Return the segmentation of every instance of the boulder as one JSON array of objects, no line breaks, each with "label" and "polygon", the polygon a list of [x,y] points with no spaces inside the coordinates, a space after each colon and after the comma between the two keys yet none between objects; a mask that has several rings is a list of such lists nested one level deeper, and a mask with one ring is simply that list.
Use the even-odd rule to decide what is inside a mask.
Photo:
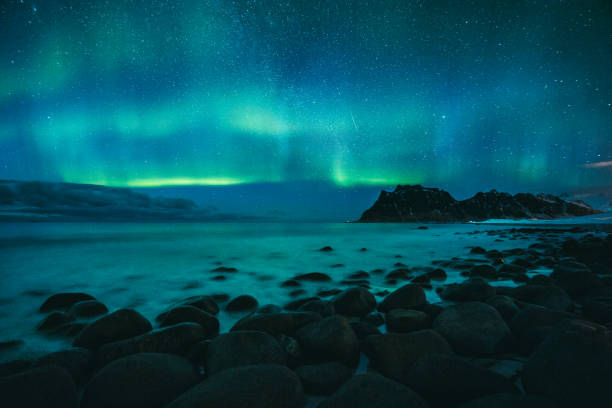
[{"label": "boulder", "polygon": [[131,338],[106,344],[96,351],[96,362],[98,366],[103,366],[113,361],[126,356],[139,353],[162,353],[183,355],[195,344],[207,337],[201,325],[194,323],[187,322],[159,329]]},{"label": "boulder", "polygon": [[297,311],[308,312],[313,312],[318,314],[324,317],[332,316],[335,312],[334,304],[328,301],[317,299],[305,303],[298,307]]},{"label": "boulder", "polygon": [[199,324],[203,329],[205,338],[212,338],[218,335],[219,331],[219,322],[216,317],[202,310],[192,306],[180,306],[173,309],[166,313],[164,318],[159,325],[163,327],[174,325],[179,323],[188,322]]},{"label": "boulder", "polygon": [[366,315],[374,310],[376,306],[376,299],[367,289],[357,287],[345,290],[337,295],[335,297],[332,301],[336,313],[348,316],[358,316],[358,317]]},{"label": "boulder", "polygon": [[[164,318],[166,313],[180,306],[192,306],[210,314],[215,315],[219,312],[219,308],[213,296],[203,295],[198,296],[193,296],[182,300],[176,303],[171,306],[164,312],[159,315],[154,319],[160,323]],[[221,296],[225,298],[226,294]]]},{"label": "boulder", "polygon": [[446,285],[439,294],[442,299],[453,301],[484,301],[490,298],[496,294],[496,290],[494,287],[490,286],[488,282],[481,278],[473,278],[462,283]]},{"label": "boulder", "polygon": [[500,374],[467,362],[456,356],[440,354],[430,354],[420,358],[413,363],[402,383],[413,389],[426,399],[433,406],[445,407],[454,406],[478,397],[496,393],[518,393],[518,389],[514,386],[510,380]]},{"label": "boulder", "polygon": [[306,392],[315,395],[329,395],[335,391],[352,376],[352,370],[342,363],[336,362],[330,362],[326,363],[309,365],[304,365],[296,368],[295,371],[299,378]]},{"label": "boulder", "polygon": [[427,303],[425,293],[421,286],[412,284],[408,284],[399,288],[385,297],[385,298],[380,304],[378,308],[381,312],[387,312],[394,309],[414,309],[422,306]]},{"label": "boulder", "polygon": [[283,365],[287,362],[283,349],[276,339],[267,333],[259,331],[232,331],[232,332],[220,335],[211,341],[208,345],[205,356],[205,370],[207,374],[211,375],[223,370],[240,366],[244,366],[256,364],[278,364]]},{"label": "boulder", "polygon": [[258,301],[253,297],[249,295],[241,295],[234,298],[226,305],[225,310],[231,312],[245,311],[252,310],[256,309],[258,305]]},{"label": "boulder", "polygon": [[305,353],[314,360],[319,361],[340,361],[348,364],[352,364],[357,362],[359,358],[359,346],[357,337],[347,319],[338,315],[334,315],[309,324],[301,328],[297,331],[295,336]]},{"label": "boulder", "polygon": [[102,303],[96,300],[84,300],[76,303],[72,305],[68,311],[68,314],[73,316],[77,318],[88,318],[100,316],[108,313],[107,307]]},{"label": "boulder", "polygon": [[469,271],[469,276],[474,277],[480,277],[490,279],[496,279],[498,275],[497,269],[491,265],[485,264],[480,264],[472,267]]},{"label": "boulder", "polygon": [[114,361],[109,364],[94,375],[83,391],[80,407],[85,408],[109,407],[120,408],[148,408],[163,407],[182,393],[197,383],[199,379],[191,363],[182,357],[168,354],[154,353],[140,353]]},{"label": "boulder", "polygon": [[362,321],[351,321],[350,324],[358,339],[362,340],[366,338],[371,335],[381,334],[380,330],[375,326],[366,322]]},{"label": "boulder", "polygon": [[586,406],[591,407],[607,407],[612,406],[612,394],[610,390],[610,381],[612,377],[612,333],[604,327],[589,322],[573,320],[569,322],[561,323],[534,351],[525,365],[522,375],[522,381],[526,392],[546,396],[558,403],[562,407]]},{"label": "boulder", "polygon": [[293,280],[298,281],[324,282],[328,282],[332,280],[330,276],[326,274],[317,272],[312,272],[314,273],[309,273],[298,275],[292,278]]},{"label": "boulder", "polygon": [[602,286],[601,280],[590,270],[583,264],[565,262],[556,266],[550,276],[553,281],[560,287],[566,291],[571,297],[580,297],[592,290]]},{"label": "boulder", "polygon": [[91,349],[95,349],[107,343],[134,337],[150,331],[152,327],[149,321],[136,311],[131,309],[121,309],[102,317],[85,326],[75,339],[73,343],[73,347],[83,347]]},{"label": "boulder", "polygon": [[430,328],[431,326],[431,320],[428,314],[420,311],[401,309],[394,309],[386,313],[386,326],[388,331],[391,332],[406,333],[418,330]]},{"label": "boulder", "polygon": [[90,300],[96,300],[93,296],[83,293],[60,293],[51,296],[42,304],[39,310],[42,312],[46,312],[54,310],[66,310],[76,303],[81,301]]},{"label": "boulder", "polygon": [[64,350],[51,353],[43,356],[37,359],[33,365],[38,366],[55,365],[65,369],[71,376],[75,384],[78,386],[84,385],[88,378],[92,367],[92,352],[83,348],[71,348],[73,349]]},{"label": "boulder", "polygon": [[503,295],[496,295],[486,300],[486,303],[494,307],[498,311],[505,321],[509,321],[518,313],[519,309],[514,300],[510,297]]},{"label": "boulder", "polygon": [[433,323],[433,328],[447,339],[456,352],[469,355],[482,355],[491,354],[502,350],[510,335],[510,330],[497,310],[488,304],[477,302],[468,302],[449,307],[439,314]]},{"label": "boulder", "polygon": [[572,305],[572,300],[562,288],[552,285],[541,285],[528,284],[519,286],[511,290],[511,296],[518,300],[529,303],[546,307],[550,309],[562,310],[564,311],[569,309]]},{"label": "boulder", "polygon": [[77,396],[77,390],[71,375],[63,368],[56,365],[47,365],[38,367],[13,375],[0,378],[0,405],[4,408],[35,408],[39,407],[52,408],[76,408],[78,403]]},{"label": "boulder", "polygon": [[241,408],[245,407],[254,408],[292,408],[301,406],[304,399],[302,386],[298,377],[295,373],[286,367],[279,365],[254,365],[234,368],[223,371],[210,377],[180,396],[165,408],[193,408],[208,407]]},{"label": "boulder", "polygon": [[293,336],[296,330],[308,324],[321,319],[319,314],[311,312],[293,312],[289,313],[276,313],[262,314],[247,316],[239,320],[231,329],[231,331],[242,330],[252,330],[263,331],[276,337],[282,334]]},{"label": "boulder", "polygon": [[428,404],[417,394],[409,388],[394,381],[377,374],[371,373],[354,376],[347,382],[335,393],[317,406],[319,408],[417,408],[427,408]]},{"label": "boulder", "polygon": [[427,329],[404,334],[390,333],[371,336],[365,339],[363,346],[364,351],[369,358],[372,366],[385,376],[400,381],[404,378],[411,365],[419,358],[430,353],[449,354],[453,353],[451,348],[447,341],[435,331],[430,329]]},{"label": "boulder", "polygon": [[461,405],[459,408],[556,408],[557,406],[554,402],[546,398],[539,396],[530,395],[512,394],[501,393],[478,398]]},{"label": "boulder", "polygon": [[45,317],[42,321],[37,324],[36,329],[39,331],[50,331],[55,330],[61,326],[66,324],[75,320],[73,316],[62,312],[54,311]]},{"label": "boulder", "polygon": [[599,296],[595,297],[590,297],[583,300],[583,312],[584,316],[590,320],[603,324],[607,324],[612,322],[612,296]]}]

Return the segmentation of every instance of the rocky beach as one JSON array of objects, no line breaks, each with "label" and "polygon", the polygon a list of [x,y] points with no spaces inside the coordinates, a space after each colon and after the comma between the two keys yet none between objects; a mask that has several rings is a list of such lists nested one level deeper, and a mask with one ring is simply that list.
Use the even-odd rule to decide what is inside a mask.
[{"label": "rocky beach", "polygon": [[[203,283],[183,282],[185,297],[154,307],[112,307],[98,290],[93,294],[72,285],[73,290],[37,296],[34,328],[27,338],[15,337],[3,326],[0,372],[0,397],[3,407],[458,407],[539,407],[610,406],[612,399],[607,387],[612,377],[612,240],[608,226],[493,226],[482,224],[444,232],[434,225],[409,225],[415,241],[444,242],[445,233],[461,244],[453,257],[439,256],[447,251],[442,247],[423,265],[416,244],[393,255],[385,254],[363,263],[381,267],[356,270],[347,267],[377,251],[373,246],[358,247],[359,239],[336,245],[332,238],[307,252],[326,263],[328,269],[302,267],[284,275],[259,277],[267,291],[258,291],[255,284],[224,292],[222,288],[245,272],[236,259],[208,259],[209,270],[200,275]],[[49,353],[26,348],[33,337],[39,345],[47,340],[56,348]],[[3,318],[17,308],[4,308]],[[151,298],[163,287],[150,290]]]}]

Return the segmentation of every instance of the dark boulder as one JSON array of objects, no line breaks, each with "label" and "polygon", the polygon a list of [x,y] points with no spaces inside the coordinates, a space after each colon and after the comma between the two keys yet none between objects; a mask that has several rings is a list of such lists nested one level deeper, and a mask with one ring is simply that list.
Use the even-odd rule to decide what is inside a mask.
[{"label": "dark boulder", "polygon": [[226,305],[225,310],[231,312],[235,312],[252,310],[256,309],[258,305],[258,301],[253,297],[249,295],[241,295],[234,298]]},{"label": "dark boulder", "polygon": [[73,316],[77,318],[88,318],[100,316],[108,313],[108,308],[102,303],[96,300],[84,300],[76,303],[72,305],[68,311],[68,314]]},{"label": "dark boulder", "polygon": [[302,406],[304,398],[302,386],[298,377],[295,373],[286,367],[279,365],[252,365],[225,370],[206,379],[180,396],[165,408],[195,408],[208,407],[241,408],[245,407],[254,408],[292,408]]},{"label": "dark boulder", "polygon": [[73,343],[73,347],[83,347],[93,349],[98,348],[104,344],[137,336],[153,330],[149,321],[136,311],[131,309],[120,309],[108,315],[104,316],[85,326],[75,339]]},{"label": "dark boulder", "polygon": [[394,309],[414,309],[422,306],[427,303],[425,293],[421,286],[412,284],[408,284],[399,288],[385,297],[385,298],[380,304],[378,308],[381,312],[387,312]]},{"label": "dark boulder", "polygon": [[231,331],[242,330],[253,330],[262,331],[276,337],[282,334],[293,336],[296,330],[308,324],[321,319],[320,314],[309,312],[293,312],[289,313],[278,313],[260,314],[247,316],[239,320],[231,329]]},{"label": "dark boulder", "polygon": [[554,271],[550,275],[551,279],[560,287],[566,291],[571,297],[580,297],[602,286],[601,280],[590,270],[584,264],[562,263],[555,267]]},{"label": "dark boulder", "polygon": [[417,394],[409,388],[394,381],[377,374],[370,373],[358,375],[353,377],[341,387],[338,391],[328,398],[320,403],[316,408],[423,408],[427,408],[428,404]]},{"label": "dark boulder", "polygon": [[431,327],[431,320],[428,314],[420,311],[401,309],[394,309],[386,313],[386,324],[388,332],[406,333]]},{"label": "dark boulder", "polygon": [[568,310],[572,304],[572,300],[562,288],[552,285],[538,285],[528,284],[526,285],[518,286],[511,291],[511,296],[518,300],[529,303],[538,305],[552,309],[561,310]]},{"label": "dark boulder", "polygon": [[60,293],[51,296],[41,305],[40,310],[42,312],[46,312],[54,310],[66,310],[76,303],[81,301],[90,300],[96,300],[93,296],[83,293]]},{"label": "dark boulder", "polygon": [[232,332],[220,335],[214,339],[209,343],[206,351],[205,364],[206,373],[211,375],[220,371],[240,366],[245,366],[255,364],[277,364],[284,365],[286,362],[284,351],[276,339],[267,333],[259,331],[232,331]]},{"label": "dark boulder", "polygon": [[315,361],[340,361],[349,364],[357,363],[359,356],[359,346],[357,337],[347,319],[338,315],[334,315],[309,324],[297,330],[295,337],[298,341],[307,355]]},{"label": "dark boulder", "polygon": [[588,319],[603,324],[608,324],[612,322],[612,296],[599,296],[597,297],[590,297],[583,300],[583,314]]},{"label": "dark boulder", "polygon": [[454,406],[478,397],[496,393],[514,393],[519,391],[511,381],[500,374],[467,362],[456,356],[440,354],[430,354],[420,358],[413,363],[402,382],[423,396],[432,406],[443,407]]},{"label": "dark boulder", "polygon": [[504,320],[509,321],[518,313],[519,309],[514,300],[510,297],[503,295],[496,295],[486,300],[486,303],[492,306],[500,313]]},{"label": "dark boulder", "polygon": [[561,407],[575,407],[579,406],[598,407],[607,407],[612,406],[612,394],[610,390],[610,381],[612,377],[612,335],[606,328],[585,321],[572,321],[567,323],[563,323],[545,340],[534,351],[525,365],[522,375],[522,382],[527,392],[546,396],[557,402]]},{"label": "dark boulder", "polygon": [[36,408],[40,407],[51,408],[77,408],[77,390],[71,375],[63,368],[56,365],[47,365],[39,367],[13,375],[0,378],[0,405],[4,408]]},{"label": "dark boulder", "polygon": [[73,316],[66,313],[60,312],[55,311],[46,316],[42,321],[37,324],[36,329],[39,331],[51,331],[56,329],[59,327],[75,320]]},{"label": "dark boulder", "polygon": [[332,301],[335,311],[340,314],[347,316],[358,316],[358,317],[366,315],[374,310],[376,306],[376,300],[372,294],[367,290],[363,288],[351,288],[344,291],[335,296],[335,297]]},{"label": "dark boulder", "polygon": [[185,354],[192,346],[205,338],[205,332],[201,325],[194,323],[187,322],[159,329],[131,338],[115,342],[104,344],[96,353],[96,362],[98,366],[103,366],[113,361],[133,354],[142,353],[150,353]]},{"label": "dark boulder", "polygon": [[212,338],[219,334],[219,322],[216,317],[202,310],[192,306],[180,306],[174,309],[173,309],[166,313],[164,318],[159,325],[163,327],[174,325],[179,323],[190,322],[198,324],[203,327],[205,338]]},{"label": "dark boulder", "polygon": [[457,284],[446,285],[439,294],[442,299],[453,301],[484,301],[490,298],[496,294],[496,290],[494,287],[490,286],[488,282],[481,278],[472,278],[465,282]]},{"label": "dark boulder", "polygon": [[312,272],[314,273],[308,273],[299,275],[292,278],[293,280],[298,281],[302,281],[323,282],[328,282],[332,280],[327,274],[316,272]]},{"label": "dark boulder", "polygon": [[168,354],[152,353],[140,353],[114,361],[96,373],[84,389],[80,407],[85,408],[110,407],[123,408],[148,408],[163,407],[182,393],[197,383],[199,379],[191,363],[182,357]]},{"label": "dark boulder", "polygon": [[366,322],[362,321],[351,321],[350,324],[358,339],[362,340],[366,338],[371,335],[376,335],[381,334],[380,330],[375,326]]},{"label": "dark boulder", "polygon": [[84,385],[90,373],[92,366],[92,352],[83,348],[74,348],[70,349],[54,352],[41,357],[34,363],[37,366],[55,365],[63,368],[72,376],[74,383],[78,386]]},{"label": "dark boulder", "polygon": [[456,352],[469,355],[480,355],[491,354],[502,350],[510,335],[510,330],[497,310],[488,304],[477,302],[467,302],[446,308],[433,322],[433,328],[448,340]]},{"label": "dark boulder", "polygon": [[296,368],[295,371],[300,379],[305,391],[308,393],[316,395],[329,395],[335,391],[352,376],[352,370],[342,363],[336,362],[325,363],[312,365],[304,365]]},{"label": "dark boulder", "polygon": [[323,317],[327,317],[333,315],[335,312],[334,303],[327,301],[318,299],[314,299],[301,305],[297,310],[303,312],[312,312],[317,313]]},{"label": "dark boulder", "polygon": [[546,398],[538,396],[531,395],[511,394],[501,393],[478,398],[461,405],[459,408],[556,408],[557,406],[554,402]]},{"label": "dark boulder", "polygon": [[431,353],[448,354],[452,354],[452,350],[447,341],[434,330],[427,329],[404,334],[389,333],[367,337],[364,342],[363,348],[373,367],[377,369],[380,373],[387,377],[400,381],[404,378],[409,368],[418,358]]}]

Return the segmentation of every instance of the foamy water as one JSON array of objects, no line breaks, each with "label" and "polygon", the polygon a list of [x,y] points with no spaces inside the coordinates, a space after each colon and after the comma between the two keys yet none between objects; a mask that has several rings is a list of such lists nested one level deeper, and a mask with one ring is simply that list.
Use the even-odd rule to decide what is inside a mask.
[{"label": "foamy water", "polygon": [[[292,299],[287,295],[293,288],[281,288],[280,283],[298,274],[310,272],[323,272],[331,276],[334,282],[305,284],[306,296],[314,296],[319,289],[340,287],[338,282],[357,270],[369,271],[380,268],[390,272],[398,261],[410,267],[430,266],[433,260],[470,256],[467,247],[477,245],[490,249],[504,249],[529,246],[531,239],[494,241],[497,237],[484,234],[467,234],[472,231],[511,228],[507,226],[458,224],[448,225],[429,225],[427,230],[418,230],[414,224],[278,224],[262,223],[142,224],[48,223],[44,224],[0,224],[0,340],[23,339],[26,345],[12,353],[28,351],[48,351],[67,346],[66,341],[48,338],[37,333],[34,325],[44,317],[37,310],[47,296],[57,292],[78,291],[89,293],[107,305],[110,310],[127,307],[136,309],[151,320],[173,302],[192,295],[225,293],[231,296],[249,294],[257,298],[261,305],[270,303],[282,306]],[[237,268],[239,273],[227,274],[226,281],[213,281],[213,269],[221,265]],[[383,283],[385,273],[371,277],[372,292],[397,288]],[[226,331],[241,314],[231,315],[222,312],[219,317],[222,331]],[[463,280],[458,271],[447,270],[449,283]],[[430,302],[440,300],[433,289],[427,293]],[[334,248],[333,252],[319,252],[319,248],[329,245]],[[11,356],[5,351],[0,357],[3,361]]]}]

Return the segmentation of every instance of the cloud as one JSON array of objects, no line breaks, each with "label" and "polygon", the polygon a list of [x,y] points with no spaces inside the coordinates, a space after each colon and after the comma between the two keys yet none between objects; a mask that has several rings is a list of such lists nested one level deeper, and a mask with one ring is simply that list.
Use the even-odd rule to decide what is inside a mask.
[{"label": "cloud", "polygon": [[603,162],[588,163],[584,164],[583,167],[588,168],[599,168],[612,167],[612,161],[601,161]]}]

